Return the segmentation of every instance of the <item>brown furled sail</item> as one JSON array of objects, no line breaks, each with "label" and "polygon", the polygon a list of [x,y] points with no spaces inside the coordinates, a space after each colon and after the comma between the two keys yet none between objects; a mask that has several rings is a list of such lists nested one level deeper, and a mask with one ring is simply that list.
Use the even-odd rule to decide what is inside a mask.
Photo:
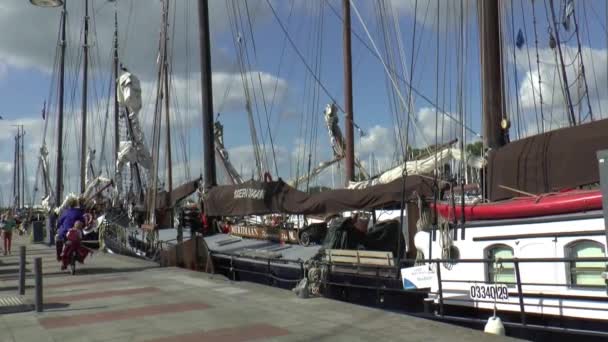
[{"label": "brown furled sail", "polygon": [[608,118],[573,127],[564,128],[518,140],[495,150],[491,150],[488,156],[488,196],[492,201],[510,198],[518,195],[504,188],[504,186],[534,194],[539,194],[591,184],[599,182],[598,164],[596,156],[596,151],[608,148]]},{"label": "brown furled sail", "polygon": [[[205,206],[205,213],[210,216],[232,216],[261,215],[274,213],[295,214],[326,214],[352,210],[383,208],[399,205],[401,202],[402,178],[387,184],[383,184],[357,190],[343,189],[331,190],[309,195],[290,186],[279,179],[278,181],[268,182],[250,181],[236,185],[218,186],[210,190],[204,200]],[[414,200],[418,195],[429,197],[433,195],[433,181],[419,176],[412,175],[407,177],[405,181],[405,200]]]}]

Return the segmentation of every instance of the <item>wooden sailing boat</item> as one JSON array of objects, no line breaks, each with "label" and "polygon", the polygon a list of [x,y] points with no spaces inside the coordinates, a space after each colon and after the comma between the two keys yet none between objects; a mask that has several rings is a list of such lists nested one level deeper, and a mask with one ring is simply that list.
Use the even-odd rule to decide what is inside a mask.
[{"label": "wooden sailing boat", "polygon": [[431,295],[438,308],[438,318],[467,315],[462,321],[479,322],[493,311],[508,322],[507,331],[524,337],[527,329],[542,331],[550,336],[551,332],[570,333],[582,336],[606,336],[604,329],[608,317],[605,274],[606,228],[602,210],[603,193],[599,189],[552,192],[557,189],[574,189],[582,185],[599,182],[596,152],[608,148],[608,143],[603,132],[608,122],[603,120],[539,135],[509,143],[506,137],[509,125],[504,119],[502,85],[498,2],[478,2],[480,17],[483,95],[486,145],[491,148],[485,188],[492,202],[473,204],[442,202],[431,205],[443,219],[438,225],[428,227],[416,234],[415,245],[430,272],[437,278],[430,286]]}]

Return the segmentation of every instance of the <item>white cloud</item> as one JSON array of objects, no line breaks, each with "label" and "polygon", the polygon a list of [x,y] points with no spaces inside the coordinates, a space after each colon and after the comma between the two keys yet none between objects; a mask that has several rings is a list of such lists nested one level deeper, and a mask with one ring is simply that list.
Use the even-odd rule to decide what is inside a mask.
[{"label": "white cloud", "polygon": [[[539,70],[534,62],[531,71],[524,51],[519,51],[517,57],[517,66],[525,74],[519,83],[518,95],[523,113],[522,124],[525,128],[523,136],[540,132],[536,123],[537,116],[540,111],[540,97],[542,93],[543,110],[545,114],[544,129],[549,130],[567,126],[568,122],[567,102],[563,88],[562,70],[557,58],[558,51],[548,48],[538,50],[541,62]],[[595,119],[604,118],[603,112],[608,108],[608,50],[591,48],[584,45],[581,49],[589,93],[590,106]],[[572,102],[575,106],[575,116],[578,122],[580,110],[582,120],[589,121],[588,112],[589,105],[588,100],[584,93],[584,84],[583,79],[580,75],[580,58],[576,59],[577,49],[571,46],[562,45],[562,49],[566,66],[566,75],[570,84],[570,93]],[[539,89],[539,76],[542,82]]]},{"label": "white cloud", "polygon": [[[541,75],[543,100],[544,104],[550,106],[560,106],[564,104],[565,98],[561,90],[563,82],[559,80],[562,78],[561,69],[556,61],[556,55],[557,51],[547,48],[539,50],[540,61],[542,61],[540,70],[533,64],[533,70],[529,70],[529,66],[523,54],[525,52],[519,52],[518,61],[518,67],[526,72],[521,84],[519,91],[520,100],[522,105],[527,108],[533,108],[535,99],[537,104],[539,104],[539,96],[538,79]],[[608,50],[604,49],[595,49],[588,47],[582,47],[583,63],[585,67],[588,84],[590,88],[590,92],[593,97],[597,97],[598,93],[595,88],[595,82],[596,78],[598,82],[599,97],[608,97],[607,85],[608,61]],[[569,63],[576,54],[576,48],[563,45],[562,50],[564,53],[568,81],[572,84],[577,78],[580,71],[580,63]],[[571,88],[571,94],[576,95],[576,85]],[[573,101],[579,100],[575,95]],[[534,85],[534,95],[532,87]]]},{"label": "white cloud", "polygon": [[[14,68],[32,68],[49,72],[53,69],[53,62],[57,47],[61,9],[47,8],[38,8],[23,0],[3,0],[0,12],[0,50],[0,59]],[[156,60],[161,18],[160,1],[142,0],[117,1],[120,40],[119,44],[121,61],[139,74],[142,79],[153,79]],[[188,59],[190,70],[197,71],[199,66],[194,57],[198,57],[198,20],[197,3],[192,1],[174,1],[171,7],[176,22],[171,24],[171,36],[175,38],[172,42],[173,66],[178,73],[185,69],[184,65]],[[91,28],[90,43],[93,48],[92,53],[95,60],[91,65],[104,72],[108,70],[111,63],[110,53],[113,42],[114,18],[114,6],[106,1],[95,1],[91,7]],[[81,40],[84,10],[84,1],[68,1],[67,52],[67,67],[77,68],[76,58],[81,55]],[[210,26],[212,38],[228,30],[227,9],[225,1],[210,1]],[[226,69],[230,64],[230,59],[226,58],[225,50],[214,48],[212,59],[215,70]],[[252,15],[255,20],[266,16],[264,11],[256,11]]]}]

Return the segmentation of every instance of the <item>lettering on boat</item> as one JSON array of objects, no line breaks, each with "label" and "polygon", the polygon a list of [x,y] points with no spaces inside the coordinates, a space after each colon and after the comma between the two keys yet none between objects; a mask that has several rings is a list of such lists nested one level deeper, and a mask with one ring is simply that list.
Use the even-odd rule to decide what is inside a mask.
[{"label": "lettering on boat", "polygon": [[259,200],[264,199],[265,195],[265,190],[263,189],[247,188],[241,188],[243,189],[238,189],[234,191],[234,199],[255,199]]}]

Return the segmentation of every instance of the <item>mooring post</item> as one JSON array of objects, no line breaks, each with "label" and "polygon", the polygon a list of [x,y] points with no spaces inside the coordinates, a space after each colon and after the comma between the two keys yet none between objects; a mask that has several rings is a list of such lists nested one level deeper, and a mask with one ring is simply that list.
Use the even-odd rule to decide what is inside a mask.
[{"label": "mooring post", "polygon": [[20,246],[20,250],[19,254],[20,258],[19,267],[19,282],[18,287],[19,295],[24,295],[25,293],[25,280],[26,258],[26,247],[24,246]]},{"label": "mooring post", "polygon": [[43,296],[42,265],[42,257],[38,257],[34,259],[35,281],[35,306],[36,312],[43,312]]}]

